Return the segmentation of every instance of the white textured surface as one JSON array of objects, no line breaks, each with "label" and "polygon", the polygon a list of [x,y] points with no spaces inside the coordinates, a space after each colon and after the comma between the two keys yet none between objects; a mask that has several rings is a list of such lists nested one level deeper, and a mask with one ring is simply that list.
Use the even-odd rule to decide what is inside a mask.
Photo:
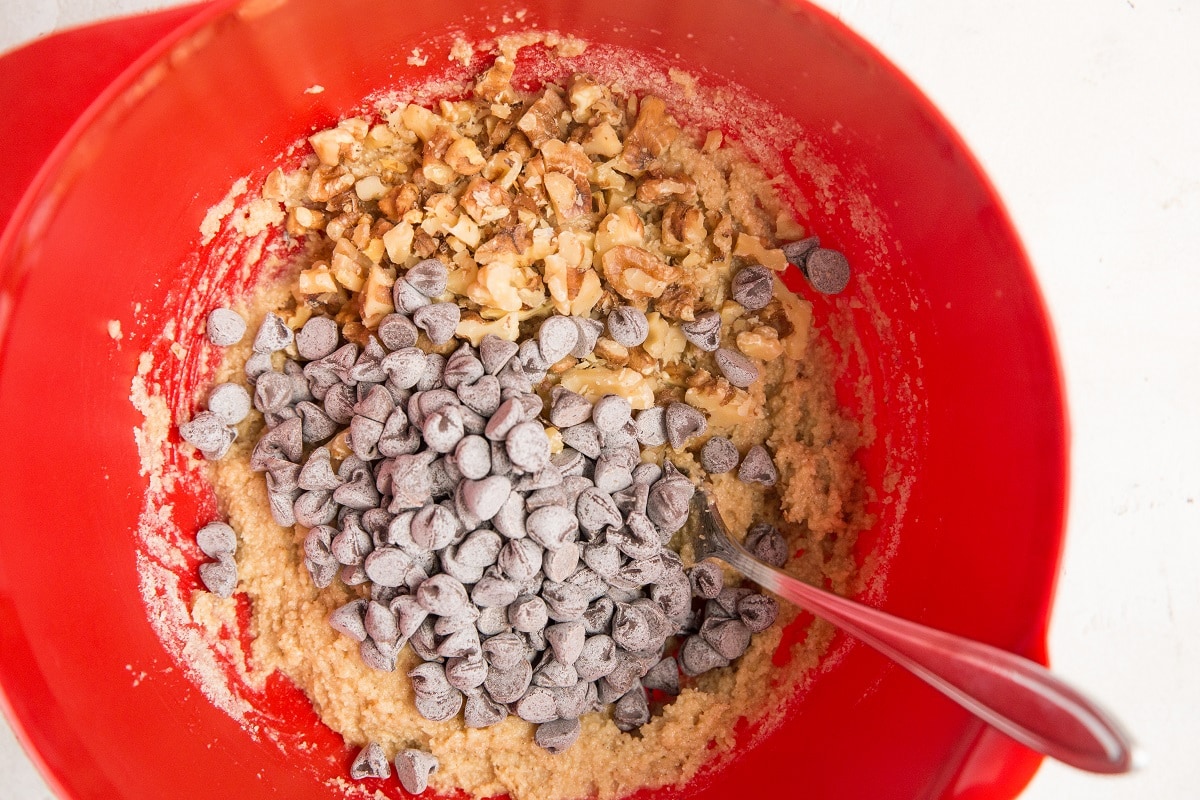
[{"label": "white textured surface", "polygon": [[[1071,503],[1066,555],[1058,592],[1050,645],[1054,669],[1110,704],[1144,744],[1151,766],[1135,776],[1104,780],[1049,763],[1038,774],[1023,800],[1195,797],[1200,790],[1200,678],[1200,421],[1200,133],[1200,47],[1200,3],[1189,0],[959,0],[822,0],[821,5],[837,14],[895,61],[927,93],[962,133],[999,189],[1033,258],[1054,318],[1066,373],[1073,431]],[[151,0],[6,0],[0,4],[0,51],[63,26],[167,4]],[[48,800],[52,797],[17,746],[7,725],[0,724],[0,794],[19,800]]]}]

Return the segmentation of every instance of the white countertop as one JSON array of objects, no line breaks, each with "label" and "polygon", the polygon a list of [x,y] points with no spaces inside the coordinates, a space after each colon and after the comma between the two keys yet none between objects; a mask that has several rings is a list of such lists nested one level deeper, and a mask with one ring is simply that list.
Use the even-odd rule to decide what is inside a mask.
[{"label": "white countertop", "polygon": [[[1200,456],[1200,82],[1200,3],[1189,0],[819,0],[906,70],[961,132],[998,188],[1036,265],[1058,335],[1066,376],[1072,428],[1072,473],[1067,545],[1049,642],[1055,670],[1110,705],[1145,746],[1151,765],[1136,775],[1116,779],[1091,776],[1047,762],[1022,800],[1197,797],[1200,793]],[[58,28],[167,4],[156,0],[6,0],[0,4],[0,51]],[[0,720],[0,787],[13,800],[52,800],[52,796],[16,743],[8,726]]]}]

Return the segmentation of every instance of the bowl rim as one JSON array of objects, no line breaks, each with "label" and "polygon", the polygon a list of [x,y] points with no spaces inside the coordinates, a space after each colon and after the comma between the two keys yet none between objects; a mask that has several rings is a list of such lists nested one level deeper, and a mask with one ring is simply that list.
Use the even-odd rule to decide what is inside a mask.
[{"label": "bowl rim", "polygon": [[[1028,640],[1021,643],[1018,652],[1042,664],[1048,664],[1047,637],[1061,569],[1067,531],[1070,478],[1071,428],[1061,353],[1045,297],[1032,262],[1002,198],[963,136],[922,90],[878,48],[830,12],[806,0],[766,0],[771,4],[810,14],[869,57],[906,91],[909,97],[944,133],[987,199],[994,205],[1004,232],[1010,240],[1025,283],[1030,291],[1030,303],[1041,325],[1051,369],[1044,377],[1062,432],[1059,463],[1055,465],[1057,518],[1051,527],[1058,533],[1047,553],[1037,620],[1032,620]],[[273,0],[204,0],[193,5],[148,12],[143,16],[191,11],[192,15],[158,38],[105,85],[66,130],[37,169],[16,202],[6,225],[0,232],[0,293],[18,297],[20,277],[14,267],[21,262],[25,231],[39,208],[52,200],[56,182],[70,177],[67,168],[84,136],[105,128],[104,115],[136,99],[138,84],[151,69],[165,61],[180,44],[255,4],[274,5]],[[64,798],[71,797],[60,777],[33,743],[26,729],[30,720],[17,714],[9,698],[9,688],[0,683],[0,707],[22,749],[54,792]],[[978,749],[998,746],[991,740],[996,734],[981,722],[977,735],[965,740],[958,763],[946,772],[943,791],[952,787]],[[0,312],[0,365],[12,315]],[[142,16],[134,14],[54,32],[51,36]],[[1019,791],[1033,774],[1032,770],[1013,791]],[[22,48],[0,54],[6,56]]]}]

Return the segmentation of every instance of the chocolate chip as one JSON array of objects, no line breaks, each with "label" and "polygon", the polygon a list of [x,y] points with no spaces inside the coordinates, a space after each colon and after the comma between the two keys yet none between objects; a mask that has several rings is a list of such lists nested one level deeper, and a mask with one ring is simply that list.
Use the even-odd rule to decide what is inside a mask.
[{"label": "chocolate chip", "polygon": [[680,573],[667,572],[650,590],[650,598],[660,605],[672,623],[678,626],[686,620],[691,610],[691,587],[687,578]]},{"label": "chocolate chip", "polygon": [[273,313],[267,313],[255,337],[253,344],[254,353],[272,353],[285,348],[293,341],[294,334],[281,317]]},{"label": "chocolate chip", "polygon": [[468,384],[458,386],[457,392],[464,405],[484,417],[490,417],[498,408],[501,402],[501,389],[498,379],[491,375],[485,375]]},{"label": "chocolate chip", "polygon": [[297,497],[293,505],[293,512],[297,523],[310,528],[318,525],[331,523],[336,517],[337,506],[332,497],[332,493],[327,491],[308,491]]},{"label": "chocolate chip", "polygon": [[245,320],[237,313],[229,309],[219,308],[210,312],[206,320],[206,331],[209,341],[214,345],[225,347],[237,344],[243,337],[247,328]]},{"label": "chocolate chip", "polygon": [[204,411],[199,413],[191,420],[178,425],[180,436],[186,441],[205,453],[224,453],[235,438],[235,434],[217,414],[211,411]]},{"label": "chocolate chip", "polygon": [[[366,666],[372,669],[385,672],[393,672],[396,668],[399,647],[395,645],[380,644],[369,638],[359,644],[360,658]],[[343,581],[350,585],[354,585],[348,581],[343,576]],[[347,567],[342,570],[358,569]]]},{"label": "chocolate chip", "polygon": [[508,612],[510,624],[518,631],[524,632],[539,631],[545,628],[548,620],[548,613],[545,601],[539,597],[526,595],[517,598],[509,607]]},{"label": "chocolate chip", "polygon": [[711,617],[719,617],[727,619],[731,619],[737,616],[737,608],[741,600],[754,593],[749,589],[742,587],[725,587],[720,593],[715,600],[705,604],[706,614]]},{"label": "chocolate chip", "polygon": [[635,511],[627,515],[625,527],[609,529],[607,536],[608,542],[615,545],[619,550],[631,559],[647,559],[657,554],[662,545],[659,532],[647,515]]},{"label": "chocolate chip", "polygon": [[419,714],[430,721],[439,722],[447,721],[457,715],[462,706],[464,698],[461,692],[454,688],[447,692],[435,695],[417,694],[414,699],[414,704]]},{"label": "chocolate chip", "polygon": [[436,651],[436,639],[434,631],[434,621],[428,616],[418,627],[409,639],[409,645],[420,658],[428,662],[441,661]]},{"label": "chocolate chip", "polygon": [[541,595],[546,605],[549,617],[556,622],[564,622],[580,619],[588,606],[590,599],[586,590],[573,584],[556,582],[548,580],[543,583]]},{"label": "chocolate chip", "polygon": [[759,375],[759,369],[753,361],[741,353],[731,349],[719,348],[715,354],[715,361],[722,374],[731,385],[741,388],[746,388],[752,385]]},{"label": "chocolate chip", "polygon": [[430,304],[430,298],[423,294],[408,282],[406,278],[400,276],[392,286],[392,294],[393,304],[396,310],[410,315],[419,309]]},{"label": "chocolate chip", "polygon": [[379,548],[374,550],[368,555],[363,563],[363,568],[368,578],[375,583],[383,586],[396,587],[404,585],[405,578],[413,562],[412,557],[397,548]]},{"label": "chocolate chip", "polygon": [[630,605],[622,603],[616,603],[612,625],[612,638],[617,645],[627,650],[634,651],[641,651],[648,650],[657,644],[654,640],[649,624],[644,615],[637,609]]},{"label": "chocolate chip", "polygon": [[505,340],[493,334],[487,334],[480,340],[479,351],[480,359],[487,373],[497,376],[501,370],[518,352],[518,344]]},{"label": "chocolate chip", "polygon": [[[535,670],[532,681],[533,685],[551,689],[559,689],[574,686],[578,683],[577,673],[571,665],[562,663],[546,651],[542,651],[543,656]],[[555,698],[555,712],[557,717],[557,693],[551,693]]]},{"label": "chocolate chip", "polygon": [[584,358],[593,352],[604,327],[600,321],[584,317],[573,316],[568,318],[576,325],[578,332],[578,339],[576,345],[569,354],[577,358]]},{"label": "chocolate chip", "polygon": [[428,298],[437,298],[446,292],[449,272],[446,266],[436,258],[427,258],[417,263],[405,273],[404,278],[412,287]]},{"label": "chocolate chip", "polygon": [[415,346],[418,338],[418,330],[409,318],[400,313],[393,313],[385,316],[379,323],[376,334],[383,345],[390,351],[397,351]]},{"label": "chocolate chip", "polygon": [[664,419],[667,437],[672,447],[677,450],[682,449],[688,440],[695,436],[701,435],[707,430],[707,420],[702,412],[685,403],[679,402],[672,402],[666,407]]},{"label": "chocolate chip", "polygon": [[619,431],[631,420],[631,405],[627,399],[618,395],[605,395],[596,402],[592,412],[592,421],[600,431],[605,433]]},{"label": "chocolate chip", "polygon": [[738,477],[741,481],[758,483],[767,486],[774,486],[778,479],[778,472],[767,450],[761,445],[754,445],[746,454],[738,471]]},{"label": "chocolate chip", "polygon": [[734,276],[731,283],[731,297],[748,310],[758,310],[764,307],[771,301],[773,294],[773,277],[770,270],[764,266],[755,264],[741,269]]},{"label": "chocolate chip", "polygon": [[478,691],[467,693],[463,713],[464,724],[468,728],[480,728],[489,727],[499,723],[507,717],[508,713],[506,706],[493,700],[484,692]]},{"label": "chocolate chip", "polygon": [[645,691],[640,685],[630,690],[619,698],[614,706],[613,719],[619,729],[627,732],[638,728],[650,721],[650,713]]},{"label": "chocolate chip", "polygon": [[[488,665],[479,654],[473,657],[452,657],[446,661],[445,671],[447,682],[456,689],[463,692],[480,687],[486,678]],[[470,700],[468,695],[468,704]]]},{"label": "chocolate chip", "polygon": [[598,458],[602,449],[599,429],[590,421],[566,428],[560,429],[560,435],[565,445],[572,448],[588,458]]},{"label": "chocolate chip", "polygon": [[436,650],[437,655],[448,658],[477,658],[481,656],[481,651],[478,632],[472,624],[451,633],[442,639]]},{"label": "chocolate chip", "polygon": [[388,374],[388,382],[399,388],[409,389],[417,385],[424,375],[426,367],[426,354],[418,348],[409,346],[388,354],[381,360],[380,365]]},{"label": "chocolate chip", "polygon": [[837,294],[844,290],[848,284],[850,276],[850,267],[847,259],[840,251],[824,248],[817,248],[809,252],[805,257],[803,271],[810,284],[818,291],[824,294]]},{"label": "chocolate chip", "polygon": [[644,312],[636,308],[628,306],[618,306],[609,313],[607,320],[607,328],[610,337],[619,344],[629,348],[641,345],[646,339],[649,333],[649,323]]},{"label": "chocolate chip", "polygon": [[518,701],[529,687],[532,679],[533,668],[523,657],[518,659],[512,667],[500,668],[493,661],[484,683],[484,688],[493,700],[499,703],[510,703]]},{"label": "chocolate chip", "polygon": [[[475,622],[481,636],[493,636],[512,630],[507,620],[507,603],[502,606],[492,606],[480,609],[480,618]],[[488,575],[483,578],[487,580]]]},{"label": "chocolate chip", "polygon": [[362,780],[369,777],[383,779],[391,776],[391,767],[381,746],[375,742],[371,742],[358,753],[350,769],[350,777],[355,780]]},{"label": "chocolate chip", "polygon": [[218,560],[202,563],[199,568],[200,579],[208,590],[219,597],[224,598],[231,597],[236,588],[237,580],[237,569],[232,554],[227,553],[219,556]]},{"label": "chocolate chip", "polygon": [[580,551],[578,545],[573,542],[569,542],[554,550],[545,550],[543,554],[543,563],[542,570],[548,580],[561,582],[566,580],[577,569],[580,558]]},{"label": "chocolate chip", "polygon": [[197,543],[201,551],[210,558],[218,558],[225,555],[233,555],[237,545],[237,538],[233,528],[226,523],[218,521],[214,521],[207,524],[199,530],[196,536]]},{"label": "chocolate chip", "polygon": [[739,617],[752,633],[757,633],[767,629],[774,623],[778,615],[778,603],[774,598],[760,594],[752,594],[739,601],[737,608]]},{"label": "chocolate chip", "polygon": [[713,436],[706,442],[701,451],[700,456],[701,465],[709,474],[721,474],[729,472],[737,466],[739,458],[739,454],[736,448],[729,439],[719,436]]},{"label": "chocolate chip", "polygon": [[682,672],[691,677],[695,677],[714,669],[728,666],[729,661],[714,649],[702,638],[698,634],[686,638],[679,652],[679,661]]},{"label": "chocolate chip", "polygon": [[580,395],[561,386],[555,386],[551,392],[549,419],[552,424],[560,428],[566,428],[586,422],[591,418],[593,411],[593,404]]},{"label": "chocolate chip", "polygon": [[328,617],[328,624],[335,630],[349,637],[357,642],[361,642],[367,638],[364,619],[368,600],[358,599],[345,604],[334,610]]},{"label": "chocolate chip", "polygon": [[611,457],[607,455],[603,455],[597,460],[594,471],[594,479],[597,489],[603,492],[611,494],[627,488],[633,484],[632,472],[625,464],[624,460],[618,457]]},{"label": "chocolate chip", "polygon": [[556,660],[563,664],[574,664],[581,652],[586,636],[584,622],[577,620],[562,622],[548,626],[545,630],[546,639]]},{"label": "chocolate chip", "polygon": [[424,331],[434,345],[446,344],[453,336],[461,318],[461,311],[455,303],[450,302],[436,303],[421,307],[412,312],[412,321],[419,328]]},{"label": "chocolate chip", "polygon": [[622,521],[620,513],[610,495],[596,488],[587,488],[582,491],[577,499],[575,512],[578,520],[579,527],[589,533],[597,533],[607,527],[620,525]]},{"label": "chocolate chip", "polygon": [[663,692],[672,695],[678,695],[680,691],[679,668],[674,658],[667,657],[662,659],[653,666],[642,678],[642,684],[644,688]]},{"label": "chocolate chip", "polygon": [[416,592],[417,601],[431,614],[450,617],[457,616],[465,613],[470,601],[467,591],[461,582],[447,575],[434,575],[423,582]]},{"label": "chocolate chip", "polygon": [[578,718],[568,718],[551,720],[539,725],[535,733],[534,740],[536,744],[552,754],[558,755],[571,747],[579,737],[581,729],[581,724]]},{"label": "chocolate chip", "polygon": [[462,414],[457,406],[446,406],[434,412],[426,417],[422,426],[422,437],[427,445],[433,450],[440,453],[447,453],[452,452],[465,435],[465,429]]},{"label": "chocolate chip", "polygon": [[599,679],[611,673],[617,666],[616,646],[612,638],[604,634],[596,634],[586,639],[574,664],[580,679],[590,681]]},{"label": "chocolate chip", "polygon": [[518,595],[517,586],[511,581],[501,577],[484,575],[472,588],[470,596],[473,603],[480,608],[488,608],[506,606],[514,602]]},{"label": "chocolate chip", "polygon": [[511,670],[524,660],[525,654],[525,643],[521,636],[515,633],[509,632],[493,636],[482,642],[482,650],[484,657],[492,668],[499,670]]},{"label": "chocolate chip", "polygon": [[339,430],[339,425],[319,406],[312,402],[302,401],[296,405],[295,409],[298,417],[301,421],[302,441],[307,444],[325,442],[335,435]]},{"label": "chocolate chip", "polygon": [[741,656],[749,646],[751,635],[750,629],[739,619],[729,619],[707,618],[701,627],[699,635],[722,657],[731,661]]},{"label": "chocolate chip", "polygon": [[716,598],[724,587],[724,581],[723,572],[719,565],[712,559],[706,559],[697,563],[688,573],[693,592],[698,597],[709,599]]},{"label": "chocolate chip", "polygon": [[520,539],[526,537],[526,516],[525,499],[515,493],[511,493],[492,520],[493,527],[506,538],[513,539]]},{"label": "chocolate chip", "polygon": [[503,546],[498,557],[498,564],[505,575],[515,581],[520,582],[529,580],[539,571],[542,561],[542,546],[532,539],[524,538],[522,539],[512,539]]},{"label": "chocolate chip", "polygon": [[811,236],[797,241],[783,244],[781,248],[789,263],[798,268],[803,269],[804,261],[809,252],[819,247],[819,238],[815,236]]},{"label": "chocolate chip", "polygon": [[544,320],[539,328],[537,338],[537,347],[542,360],[546,366],[552,365],[570,354],[578,342],[579,336],[579,330],[575,323],[568,316],[552,315]]},{"label": "chocolate chip", "polygon": [[765,523],[757,523],[748,530],[743,543],[746,549],[753,555],[761,561],[777,568],[784,567],[789,557],[789,548],[785,539],[781,533],[775,526]]},{"label": "chocolate chip", "polygon": [[214,414],[226,425],[235,425],[242,421],[248,415],[251,408],[251,401],[248,393],[244,387],[235,383],[220,383],[213,387],[209,392],[206,403],[208,411]]},{"label": "chocolate chip", "polygon": [[395,615],[387,605],[373,600],[367,604],[364,616],[364,627],[369,637],[380,644],[395,644],[399,639],[399,628]]},{"label": "chocolate chip", "polygon": [[334,320],[326,317],[313,317],[305,322],[295,339],[298,355],[308,361],[313,361],[323,358],[337,350],[339,339],[339,332],[337,324]]},{"label": "chocolate chip", "polygon": [[457,548],[457,558],[468,565],[484,568],[488,567],[495,563],[503,544],[500,535],[487,529],[476,531],[467,536]]},{"label": "chocolate chip", "polygon": [[482,363],[476,356],[468,343],[463,343],[459,348],[447,358],[443,380],[446,386],[452,390],[458,390],[460,386],[470,384],[482,377],[485,373]]},{"label": "chocolate chip", "polygon": [[579,621],[583,626],[586,634],[593,635],[608,632],[615,609],[615,604],[613,600],[605,595],[594,599],[581,617]]},{"label": "chocolate chip", "polygon": [[696,315],[693,321],[682,324],[681,331],[686,339],[700,349],[707,352],[715,351],[720,346],[721,332],[721,315],[715,311],[707,311]]},{"label": "chocolate chip", "polygon": [[549,722],[557,718],[555,695],[547,687],[532,686],[525,693],[514,705],[514,711],[520,718],[533,723],[544,723]]},{"label": "chocolate chip", "polygon": [[663,477],[651,487],[648,498],[646,515],[663,533],[673,533],[682,527],[688,518],[690,502],[695,490],[694,486],[685,478],[677,475],[672,478]]},{"label": "chocolate chip", "polygon": [[550,443],[542,425],[533,421],[519,423],[510,430],[505,438],[506,451],[511,462],[525,471],[534,471],[548,465],[550,456]]},{"label": "chocolate chip", "polygon": [[484,434],[490,441],[504,441],[513,428],[522,423],[523,407],[517,400],[510,398],[502,402],[496,412],[492,415],[485,428]]},{"label": "chocolate chip", "polygon": [[665,409],[660,406],[653,406],[638,412],[635,419],[634,435],[640,444],[647,447],[654,447],[667,443],[667,430],[665,420]]},{"label": "chocolate chip", "polygon": [[396,772],[400,782],[406,791],[411,794],[419,794],[425,791],[428,786],[429,776],[438,770],[438,760],[429,753],[413,749],[407,749],[400,752],[395,759]]},{"label": "chocolate chip", "polygon": [[558,549],[576,537],[579,525],[576,515],[566,507],[550,505],[539,508],[528,515],[526,522],[526,531],[533,541],[549,549]]}]

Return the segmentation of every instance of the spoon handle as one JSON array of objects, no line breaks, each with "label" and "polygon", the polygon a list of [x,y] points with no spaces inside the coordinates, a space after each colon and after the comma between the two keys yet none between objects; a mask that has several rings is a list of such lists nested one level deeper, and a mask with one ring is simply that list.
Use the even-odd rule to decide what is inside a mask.
[{"label": "spoon handle", "polygon": [[729,539],[716,555],[765,588],[815,614],[881,652],[988,723],[1028,747],[1076,767],[1097,773],[1123,773],[1138,766],[1137,746],[1109,714],[1039,664],[1003,650],[902,619],[806,584],[755,559],[739,544]]}]

